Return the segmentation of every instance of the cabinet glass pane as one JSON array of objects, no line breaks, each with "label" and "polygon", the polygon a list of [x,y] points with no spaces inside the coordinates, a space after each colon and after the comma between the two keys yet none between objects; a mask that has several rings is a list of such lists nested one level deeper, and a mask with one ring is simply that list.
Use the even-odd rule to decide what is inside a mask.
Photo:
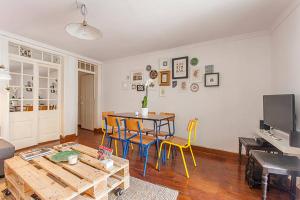
[{"label": "cabinet glass pane", "polygon": [[42,60],[42,51],[36,50],[37,49],[32,49],[32,58],[39,60]]},{"label": "cabinet glass pane", "polygon": [[9,43],[9,53],[12,54],[19,55],[19,45],[13,44],[14,43]]},{"label": "cabinet glass pane", "polygon": [[48,110],[48,101],[46,100],[40,100],[39,103],[39,110]]},{"label": "cabinet glass pane", "polygon": [[19,75],[11,74],[11,80],[9,81],[9,85],[12,86],[21,86],[21,75]]},{"label": "cabinet glass pane", "polygon": [[33,89],[31,88],[24,88],[23,91],[23,99],[33,99]]},{"label": "cabinet glass pane", "polygon": [[58,77],[58,71],[59,70],[50,68],[49,70],[49,74],[50,78],[52,78],[57,79]]},{"label": "cabinet glass pane", "polygon": [[33,76],[29,76],[25,75],[23,77],[23,87],[33,87]]},{"label": "cabinet glass pane", "polygon": [[48,68],[46,67],[39,67],[39,76],[42,77],[48,77]]},{"label": "cabinet glass pane", "polygon": [[49,110],[57,110],[57,100],[50,100],[49,105]]},{"label": "cabinet glass pane", "polygon": [[60,57],[55,55],[53,55],[53,63],[60,64]]},{"label": "cabinet glass pane", "polygon": [[48,89],[39,89],[39,99],[48,99]]},{"label": "cabinet glass pane", "polygon": [[33,111],[33,100],[24,100],[23,103],[23,110],[24,112],[28,112]]},{"label": "cabinet glass pane", "polygon": [[91,65],[91,71],[94,72],[95,72],[95,65]]},{"label": "cabinet glass pane", "polygon": [[47,62],[51,62],[51,54],[43,52],[43,60]]},{"label": "cabinet glass pane", "polygon": [[39,88],[48,88],[48,78],[39,78]]},{"label": "cabinet glass pane", "polygon": [[21,110],[21,101],[19,100],[11,100],[10,103],[10,112],[20,112]]},{"label": "cabinet glass pane", "polygon": [[29,75],[33,75],[33,64],[29,63],[23,63],[23,74]]},{"label": "cabinet glass pane", "polygon": [[9,71],[13,73],[21,73],[21,62],[16,61],[12,60],[9,62]]},{"label": "cabinet glass pane", "polygon": [[19,87],[10,87],[10,94],[9,92],[10,96],[10,99],[21,99],[21,88]]}]

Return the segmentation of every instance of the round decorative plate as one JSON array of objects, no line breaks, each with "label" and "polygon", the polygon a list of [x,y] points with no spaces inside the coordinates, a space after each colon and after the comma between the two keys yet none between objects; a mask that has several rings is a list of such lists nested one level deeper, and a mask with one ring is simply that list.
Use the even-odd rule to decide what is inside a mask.
[{"label": "round decorative plate", "polygon": [[199,85],[196,83],[192,83],[190,87],[191,91],[194,92],[198,92],[199,90]]},{"label": "round decorative plate", "polygon": [[147,65],[146,67],[146,71],[151,71],[152,68],[151,65]]},{"label": "round decorative plate", "polygon": [[156,79],[158,75],[158,72],[155,70],[151,70],[150,73],[150,78],[152,79]]},{"label": "round decorative plate", "polygon": [[195,57],[191,59],[190,63],[192,66],[196,66],[197,65],[199,61],[198,62],[198,58]]}]

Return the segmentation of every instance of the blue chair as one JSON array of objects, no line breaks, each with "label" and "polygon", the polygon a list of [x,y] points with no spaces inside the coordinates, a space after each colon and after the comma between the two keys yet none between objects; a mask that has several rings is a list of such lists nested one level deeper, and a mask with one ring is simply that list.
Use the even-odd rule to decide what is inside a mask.
[{"label": "blue chair", "polygon": [[[147,175],[146,174],[146,171],[148,159],[149,148],[150,148],[152,144],[157,144],[157,139],[152,136],[148,136],[143,134],[142,129],[143,131],[143,124],[140,120],[132,119],[125,119],[125,129],[128,131],[136,132],[138,134],[130,139],[129,140],[130,143],[135,144],[139,146],[140,154],[141,157],[145,157],[144,161],[144,165],[143,176]],[[127,143],[125,147],[125,154],[127,154],[129,147],[129,143]]]},{"label": "blue chair", "polygon": [[[109,135],[108,144],[111,148],[112,144],[113,139],[115,141],[114,146],[115,144],[115,150],[117,150],[117,143],[119,140],[122,144],[123,148],[122,157],[125,158],[126,158],[125,147],[129,144],[129,140],[137,135],[136,133],[131,133],[127,132],[126,128],[121,128],[121,122],[120,118],[108,116],[105,118],[106,130],[108,130],[108,126],[112,127],[112,129],[113,131],[115,127],[117,127],[116,131]],[[116,154],[117,156],[117,151]]]}]

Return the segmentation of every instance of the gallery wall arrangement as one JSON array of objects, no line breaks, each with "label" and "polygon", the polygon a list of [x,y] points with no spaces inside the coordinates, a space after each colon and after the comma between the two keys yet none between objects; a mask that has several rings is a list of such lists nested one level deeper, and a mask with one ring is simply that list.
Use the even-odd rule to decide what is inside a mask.
[{"label": "gallery wall arrangement", "polygon": [[201,87],[202,82],[204,87],[216,87],[220,86],[220,74],[214,71],[214,65],[205,65],[200,63],[199,58],[195,57],[190,58],[187,56],[181,56],[183,57],[171,58],[160,58],[158,62],[158,66],[153,66],[149,64],[145,66],[145,70],[130,71],[125,80],[121,84],[123,90],[130,90],[138,92],[142,92],[145,91],[145,83],[149,80],[151,80],[149,87],[150,90],[159,89],[159,97],[166,97],[166,88],[176,89],[181,92],[188,92],[194,93],[201,92],[200,85]]}]

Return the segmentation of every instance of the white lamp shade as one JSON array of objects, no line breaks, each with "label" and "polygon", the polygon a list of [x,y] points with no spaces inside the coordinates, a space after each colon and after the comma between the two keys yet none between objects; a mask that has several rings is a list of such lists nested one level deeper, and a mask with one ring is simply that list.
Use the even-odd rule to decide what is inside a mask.
[{"label": "white lamp shade", "polygon": [[96,28],[89,25],[84,25],[81,23],[71,23],[67,25],[65,29],[71,36],[81,39],[88,40],[94,40],[98,38],[102,37],[102,33]]}]

